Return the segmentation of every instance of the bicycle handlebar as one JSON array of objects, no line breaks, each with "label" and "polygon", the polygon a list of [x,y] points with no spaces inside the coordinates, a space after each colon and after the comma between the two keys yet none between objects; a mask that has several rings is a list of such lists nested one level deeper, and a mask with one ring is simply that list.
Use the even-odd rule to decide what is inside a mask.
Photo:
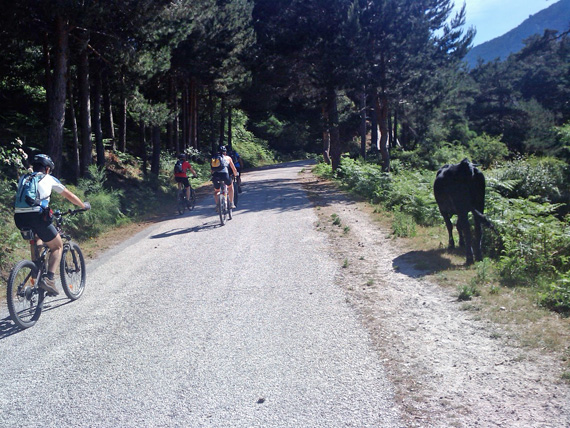
[{"label": "bicycle handlebar", "polygon": [[79,213],[82,212],[88,211],[88,209],[84,209],[80,208],[73,210],[69,209],[65,211],[58,210],[54,211],[54,216],[59,217],[65,216],[68,215],[74,215]]}]

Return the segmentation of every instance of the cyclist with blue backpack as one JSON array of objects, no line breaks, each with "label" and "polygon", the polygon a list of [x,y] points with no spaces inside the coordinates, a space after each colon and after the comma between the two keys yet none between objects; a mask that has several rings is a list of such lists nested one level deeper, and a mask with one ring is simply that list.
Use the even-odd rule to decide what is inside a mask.
[{"label": "cyclist with blue backpack", "polygon": [[[70,191],[56,178],[50,175],[55,166],[51,158],[44,154],[38,154],[33,159],[32,164],[33,172],[25,174],[19,179],[15,203],[14,219],[16,226],[20,229],[31,229],[38,237],[37,245],[42,245],[42,241],[49,247],[50,251],[47,274],[42,277],[40,287],[54,295],[59,294],[55,286],[55,271],[60,262],[64,243],[52,222],[52,212],[49,206],[52,190],[61,195],[75,205],[83,209],[91,209],[89,202],[82,202],[75,194]],[[35,249],[31,247],[33,260]]]}]

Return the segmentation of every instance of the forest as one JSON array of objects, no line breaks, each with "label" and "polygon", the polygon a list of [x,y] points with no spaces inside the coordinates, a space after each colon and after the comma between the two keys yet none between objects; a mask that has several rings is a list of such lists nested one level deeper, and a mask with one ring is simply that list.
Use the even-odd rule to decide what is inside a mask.
[{"label": "forest", "polygon": [[[467,157],[478,164],[488,178],[487,212],[502,233],[486,237],[486,256],[493,261],[501,283],[536,287],[540,303],[563,314],[570,312],[570,236],[568,227],[570,136],[570,40],[567,32],[546,31],[526,39],[524,48],[504,61],[481,63],[469,70],[463,59],[472,46],[475,29],[465,27],[465,8],[454,14],[452,0],[24,0],[4,3],[0,23],[0,168],[2,173],[0,206],[3,218],[9,219],[15,182],[34,153],[45,152],[55,160],[56,175],[91,198],[109,218],[90,220],[93,226],[82,226],[86,237],[98,233],[97,221],[112,225],[139,214],[156,202],[156,193],[169,187],[165,174],[177,153],[187,152],[200,164],[220,143],[238,149],[248,167],[283,159],[320,158],[319,170],[396,214],[398,234],[410,233],[409,224],[432,225],[441,223],[430,189],[438,167]],[[142,193],[140,182],[147,183],[146,206],[139,206],[117,187],[128,169],[143,171],[128,185]],[[20,237],[11,229],[1,229],[0,266],[8,263]]]}]

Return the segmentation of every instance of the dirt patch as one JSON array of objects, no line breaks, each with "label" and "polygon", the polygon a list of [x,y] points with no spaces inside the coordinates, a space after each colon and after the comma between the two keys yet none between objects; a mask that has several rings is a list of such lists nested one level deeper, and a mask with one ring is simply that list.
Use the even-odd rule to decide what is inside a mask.
[{"label": "dirt patch", "polygon": [[334,254],[342,268],[337,282],[346,290],[348,300],[362,319],[395,386],[398,402],[409,427],[570,427],[570,386],[562,380],[563,366],[560,356],[521,346],[516,333],[492,322],[457,299],[457,292],[438,285],[429,276],[429,268],[421,269],[416,251],[405,247],[403,243],[392,238],[389,230],[376,221],[369,206],[346,196],[330,183],[316,178],[307,169],[300,176],[315,206],[319,219],[317,228],[328,234]]}]

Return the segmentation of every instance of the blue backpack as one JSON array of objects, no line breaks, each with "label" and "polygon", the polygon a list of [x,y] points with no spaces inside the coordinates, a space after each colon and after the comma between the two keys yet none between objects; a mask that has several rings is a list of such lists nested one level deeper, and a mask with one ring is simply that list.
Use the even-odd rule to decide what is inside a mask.
[{"label": "blue backpack", "polygon": [[41,205],[40,204],[38,184],[40,180],[44,178],[45,174],[40,172],[28,173],[20,179],[16,195],[15,208],[27,208]]}]

